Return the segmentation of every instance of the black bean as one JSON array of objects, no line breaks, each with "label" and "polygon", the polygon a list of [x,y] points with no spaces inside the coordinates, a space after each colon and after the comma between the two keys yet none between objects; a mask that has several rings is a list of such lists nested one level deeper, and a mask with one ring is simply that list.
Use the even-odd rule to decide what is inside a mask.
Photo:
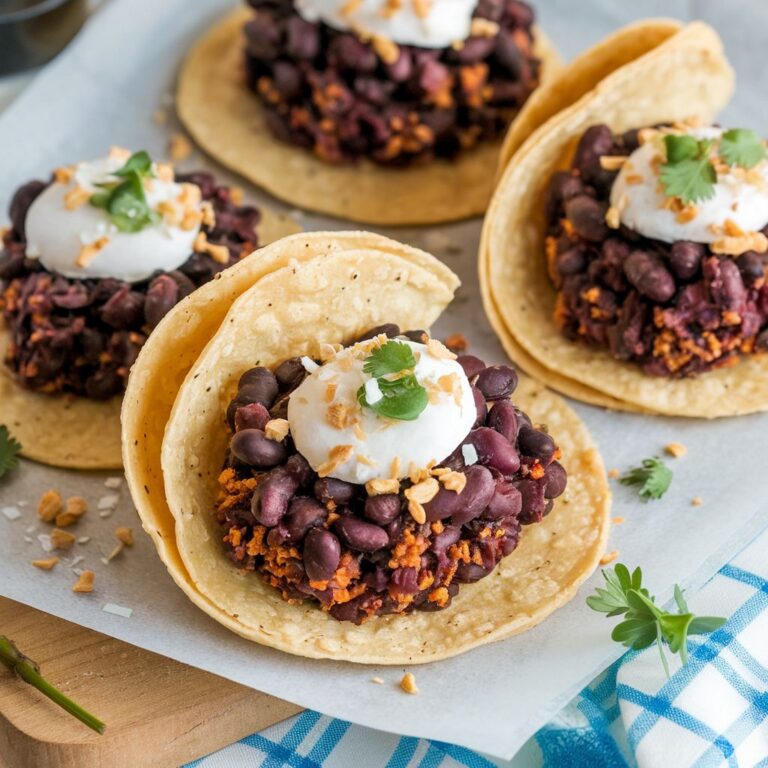
[{"label": "black bean", "polygon": [[26,238],[25,227],[25,223],[28,210],[34,201],[48,185],[41,181],[35,180],[26,183],[17,189],[12,198],[9,208],[9,216],[11,225],[13,229],[19,236],[22,240]]},{"label": "black bean", "polygon": [[344,543],[352,549],[362,552],[373,552],[388,546],[389,542],[389,537],[386,531],[377,525],[363,521],[353,517],[345,517],[336,521],[334,529]]},{"label": "black bean", "polygon": [[123,390],[124,386],[124,382],[121,376],[114,371],[108,370],[106,371],[99,371],[87,379],[85,383],[85,391],[88,398],[99,400],[109,399]]},{"label": "black bean", "polygon": [[643,295],[655,302],[659,303],[668,301],[673,297],[676,289],[674,279],[659,257],[647,251],[636,250],[631,252],[624,264],[624,273],[631,284]]},{"label": "black bean", "polygon": [[554,225],[560,217],[562,204],[567,200],[583,193],[584,186],[579,177],[568,171],[563,170],[557,172],[553,175],[548,188],[546,204],[546,211],[547,219],[550,224]]},{"label": "black bean", "polygon": [[740,255],[736,260],[737,265],[745,282],[752,283],[765,277],[765,265],[761,255],[753,251],[749,251]]},{"label": "black bean", "polygon": [[252,402],[260,402],[268,408],[271,407],[278,393],[278,385],[274,374],[268,369],[264,367],[255,367],[245,372],[240,378],[238,385],[238,397],[246,397]]},{"label": "black bean", "polygon": [[403,335],[410,340],[419,343],[426,343],[429,338],[428,334],[424,330],[418,329],[414,330],[406,331]]},{"label": "black bean", "polygon": [[487,421],[487,426],[493,429],[505,437],[510,443],[514,445],[517,438],[518,430],[518,418],[516,409],[509,400],[500,400],[495,402],[489,413]]},{"label": "black bean", "polygon": [[394,338],[400,335],[400,329],[398,325],[394,324],[384,324],[372,328],[363,334],[356,338],[354,343],[372,339],[379,335],[384,334],[389,338]]},{"label": "black bean", "polygon": [[546,499],[554,499],[560,496],[564,491],[567,484],[567,477],[566,470],[559,462],[555,461],[548,466],[545,471],[545,486],[544,495]]},{"label": "black bean", "polygon": [[482,566],[472,563],[466,563],[460,562],[455,574],[454,579],[462,583],[473,583],[489,575],[490,571]]},{"label": "black bean", "polygon": [[332,578],[339,564],[341,552],[340,543],[333,533],[323,528],[312,528],[306,535],[303,551],[303,562],[306,573],[310,580],[316,582],[323,582]]},{"label": "black bean", "polygon": [[576,233],[584,239],[595,242],[601,242],[608,236],[608,230],[605,218],[608,206],[607,202],[597,200],[587,195],[579,195],[566,201],[564,206],[566,218],[570,221]]},{"label": "black bean", "polygon": [[388,78],[396,83],[400,83],[410,79],[413,71],[413,59],[411,53],[403,47],[400,47],[398,58],[392,63],[385,66]]},{"label": "black bean", "polygon": [[518,383],[518,376],[515,370],[506,365],[497,365],[486,368],[479,374],[475,384],[483,394],[487,400],[499,400],[509,398],[516,388]]},{"label": "black bean", "polygon": [[471,388],[474,399],[476,411],[476,419],[472,427],[476,427],[484,425],[486,420],[488,410],[485,398],[478,388],[474,387]]},{"label": "black bean", "polygon": [[103,321],[114,328],[122,330],[130,330],[141,324],[144,314],[144,295],[136,291],[131,291],[128,286],[124,285],[113,294],[101,308],[99,313]]},{"label": "black bean", "polygon": [[756,338],[756,347],[763,351],[768,351],[768,329],[765,329],[758,334]]},{"label": "black bean", "polygon": [[306,371],[299,357],[293,357],[284,361],[275,369],[274,374],[281,389],[285,390],[289,390],[295,387],[306,376]]},{"label": "black bean", "polygon": [[441,486],[435,497],[424,505],[427,521],[432,522],[451,517],[453,525],[460,525],[479,516],[487,506],[491,499],[495,490],[495,483],[490,471],[485,467],[478,465],[472,465],[465,470],[466,484],[461,493],[450,491]]},{"label": "black bean", "polygon": [[747,297],[747,290],[744,285],[739,268],[730,258],[719,260],[720,280],[712,283],[712,294],[727,309],[738,311],[742,309]]},{"label": "black bean", "polygon": [[472,444],[476,451],[480,463],[498,470],[504,475],[512,475],[520,469],[520,458],[514,445],[502,435],[493,429],[486,427],[480,427],[471,431],[462,444]]},{"label": "black bean", "polygon": [[456,360],[462,367],[466,376],[470,380],[486,368],[485,362],[473,355],[459,355]]},{"label": "black bean", "polygon": [[366,499],[364,506],[364,513],[365,517],[378,525],[386,525],[392,522],[400,514],[401,508],[401,502],[398,494],[381,494],[383,495],[371,496]]},{"label": "black bean", "polygon": [[251,507],[252,514],[259,523],[268,527],[275,527],[287,512],[289,502],[296,492],[300,484],[296,476],[284,465],[270,472],[267,476],[257,487],[252,498]]},{"label": "black bean", "polygon": [[616,171],[609,171],[602,168],[600,162],[600,156],[614,153],[614,143],[612,131],[607,125],[596,125],[590,127],[582,136],[576,149],[571,167],[578,169],[584,183],[595,187],[602,192],[607,192],[616,175]]},{"label": "black bean", "polygon": [[151,328],[155,328],[163,318],[178,302],[180,290],[178,284],[168,275],[160,275],[149,284],[144,304],[144,316]]},{"label": "black bean", "polygon": [[522,507],[522,497],[518,489],[509,482],[501,478],[497,479],[494,493],[488,505],[482,515],[482,518],[490,520],[498,520],[504,518],[516,517],[520,514]]},{"label": "black bean", "polygon": [[270,419],[270,414],[263,404],[259,403],[251,403],[246,405],[237,407],[234,416],[234,427],[235,431],[240,431],[246,429],[254,429],[263,430]]},{"label": "black bean", "polygon": [[280,523],[281,532],[285,540],[294,543],[300,542],[310,529],[323,523],[327,516],[327,511],[323,505],[313,499],[305,497],[294,497],[289,504],[288,511]]},{"label": "black bean", "polygon": [[556,448],[554,441],[549,435],[526,424],[523,424],[518,433],[518,447],[520,451],[524,456],[537,459],[543,464],[548,464],[551,460]]},{"label": "black bean", "polygon": [[286,447],[282,443],[269,439],[260,429],[245,429],[233,435],[230,445],[231,453],[240,461],[252,467],[261,469],[273,467],[284,462],[287,456]]},{"label": "black bean", "polygon": [[564,251],[557,253],[555,264],[558,273],[563,276],[568,276],[577,274],[583,271],[587,263],[587,258],[583,249],[578,246],[573,246]]},{"label": "black bean", "polygon": [[672,270],[677,277],[682,280],[690,280],[699,273],[702,259],[706,252],[705,246],[701,244],[687,241],[677,241],[672,244],[669,259]]},{"label": "black bean", "polygon": [[332,501],[339,505],[349,504],[356,495],[356,485],[334,478],[328,477],[317,479],[314,485],[314,494],[321,502],[326,503]]},{"label": "black bean", "polygon": [[463,64],[473,64],[478,62],[487,58],[493,50],[496,44],[495,38],[490,36],[486,37],[475,36],[467,39],[459,50],[451,51],[450,58]]},{"label": "black bean", "polygon": [[498,63],[508,74],[510,78],[517,81],[522,79],[525,62],[524,58],[515,41],[512,33],[505,30],[501,30],[495,39],[494,58]]},{"label": "black bean", "polygon": [[544,515],[547,504],[544,495],[544,483],[530,478],[526,478],[515,483],[522,497],[522,507],[519,519],[521,523],[528,524],[540,521]]}]

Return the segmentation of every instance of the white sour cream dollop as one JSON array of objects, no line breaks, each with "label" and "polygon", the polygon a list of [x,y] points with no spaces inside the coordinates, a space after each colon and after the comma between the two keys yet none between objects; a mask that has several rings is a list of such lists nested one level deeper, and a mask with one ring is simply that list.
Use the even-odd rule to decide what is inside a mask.
[{"label": "white sour cream dollop", "polygon": [[389,11],[387,0],[362,0],[357,4],[348,0],[296,0],[295,6],[299,13],[306,21],[315,22],[320,21],[340,30],[359,30],[367,34],[384,38],[401,45],[413,45],[426,48],[446,48],[456,41],[462,41],[469,37],[472,16],[478,0],[434,0],[424,3],[424,16],[419,15],[417,4],[411,0],[405,0],[399,9]]},{"label": "white sour cream dollop", "polygon": [[[346,348],[309,375],[291,395],[288,408],[288,420],[296,448],[317,471],[339,446],[353,446],[349,458],[331,471],[328,476],[359,484],[378,478],[390,478],[394,461],[399,466],[398,479],[405,478],[413,467],[420,469],[441,461],[451,454],[469,432],[476,418],[476,409],[469,381],[460,365],[454,360],[434,357],[424,344],[398,339],[411,347],[417,360],[414,372],[418,381],[430,394],[430,401],[415,421],[385,420],[369,408],[360,408],[356,392],[372,378],[362,370],[367,353],[365,342]],[[346,426],[333,426],[329,410],[338,405],[349,409]],[[456,384],[453,392],[447,391],[448,384]]]},{"label": "white sour cream dollop", "polygon": [[[665,207],[668,200],[660,187],[658,171],[659,163],[665,160],[663,144],[659,144],[660,134],[637,148],[622,167],[612,186],[610,202],[619,212],[621,223],[643,236],[670,243],[681,240],[703,243],[712,243],[721,238],[725,220],[729,219],[745,232],[760,231],[768,222],[768,161],[764,160],[752,169],[762,178],[762,183],[747,181],[742,169],[732,168],[726,173],[718,173],[714,196],[709,199],[695,202],[695,216],[680,218],[676,212]],[[722,133],[720,128],[708,127],[690,131],[690,135],[700,139],[718,139]]]},{"label": "white sour cream dollop", "polygon": [[[33,202],[26,217],[27,256],[38,259],[47,270],[72,278],[114,278],[134,283],[146,279],[156,270],[173,271],[190,257],[200,225],[187,229],[171,225],[164,220],[136,232],[120,232],[112,222],[106,210],[92,206],[87,202],[69,209],[64,198],[79,186],[90,193],[99,191],[98,183],[118,181],[112,174],[125,164],[125,157],[120,155],[76,164],[71,180],[65,183],[54,181]],[[154,177],[145,188],[145,196],[150,207],[154,210],[162,203],[176,201],[183,190],[180,184]],[[96,242],[107,237],[106,243],[91,259],[79,264],[82,248]]]}]

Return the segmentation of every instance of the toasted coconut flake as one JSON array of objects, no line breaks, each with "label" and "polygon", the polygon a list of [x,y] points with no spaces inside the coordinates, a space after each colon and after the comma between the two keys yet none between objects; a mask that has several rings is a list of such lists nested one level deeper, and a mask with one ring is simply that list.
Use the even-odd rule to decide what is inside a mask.
[{"label": "toasted coconut flake", "polygon": [[281,443],[287,436],[290,430],[290,425],[287,419],[280,418],[269,420],[265,426],[265,434],[267,438]]},{"label": "toasted coconut flake", "polygon": [[616,171],[621,169],[627,161],[629,157],[620,155],[619,156],[603,155],[600,158],[600,165],[603,170],[612,171]]},{"label": "toasted coconut flake", "polygon": [[72,587],[72,591],[76,593],[89,593],[93,592],[95,577],[94,571],[86,570],[80,574],[77,581]]},{"label": "toasted coconut flake", "polygon": [[118,540],[125,545],[130,547],[134,545],[133,529],[127,527],[118,527],[115,531],[115,535]]},{"label": "toasted coconut flake", "polygon": [[400,683],[400,686],[403,691],[409,694],[414,695],[418,694],[419,690],[416,684],[414,673],[408,672],[403,677]]},{"label": "toasted coconut flake", "polygon": [[109,238],[106,236],[102,236],[93,242],[82,246],[75,262],[76,266],[83,268],[87,267],[89,264],[109,242]]},{"label": "toasted coconut flake", "polygon": [[466,485],[467,479],[465,474],[457,471],[448,471],[439,477],[440,482],[446,489],[460,494]]},{"label": "toasted coconut flake", "polygon": [[324,398],[326,403],[332,403],[335,397],[337,389],[337,384],[334,382],[329,382],[326,386]]},{"label": "toasted coconut flake", "polygon": [[329,425],[340,430],[345,429],[353,424],[356,420],[356,410],[351,408],[345,404],[336,402],[331,404],[328,408],[326,414],[326,420]]},{"label": "toasted coconut flake", "polygon": [[367,438],[366,434],[357,420],[353,424],[353,432],[356,438],[362,442],[364,442]]},{"label": "toasted coconut flake", "polygon": [[397,480],[400,476],[401,470],[401,460],[399,456],[395,456],[392,461],[390,467],[390,477]]},{"label": "toasted coconut flake", "polygon": [[439,490],[439,483],[433,476],[428,478],[406,489],[404,494],[407,499],[415,501],[421,504],[427,503],[433,499]]},{"label": "toasted coconut flake", "polygon": [[56,183],[64,184],[68,184],[74,176],[74,169],[71,165],[67,167],[60,167],[55,169],[54,174],[54,179]]},{"label": "toasted coconut flake", "polygon": [[359,463],[373,468],[377,466],[377,462],[369,457],[359,453],[356,457],[356,461]]},{"label": "toasted coconut flake", "polygon": [[371,39],[371,45],[373,49],[382,61],[386,64],[394,64],[398,59],[400,55],[400,51],[399,46],[390,39],[380,35],[374,35]]},{"label": "toasted coconut flake", "polygon": [[50,541],[52,549],[65,550],[70,550],[76,541],[76,537],[72,534],[58,528],[54,528],[50,536]]},{"label": "toasted coconut flake", "polygon": [[429,339],[426,345],[427,349],[429,355],[437,359],[442,359],[455,360],[458,356],[452,352],[439,341],[435,339]]},{"label": "toasted coconut flake", "polygon": [[213,260],[221,264],[227,264],[230,259],[230,254],[228,246],[212,244],[208,242],[205,232],[200,231],[194,241],[193,248],[194,251],[210,255]]},{"label": "toasted coconut flake", "polygon": [[426,522],[426,513],[421,503],[411,498],[408,502],[408,510],[415,522],[419,524],[422,524]]},{"label": "toasted coconut flake", "polygon": [[59,556],[54,556],[49,558],[43,559],[38,559],[31,561],[32,565],[42,570],[46,570],[48,571],[54,568],[56,564],[58,564],[60,560]]},{"label": "toasted coconut flake", "polygon": [[489,19],[483,18],[473,18],[471,22],[470,31],[470,36],[490,38],[494,37],[499,34],[500,28],[498,23]]},{"label": "toasted coconut flake", "polygon": [[77,185],[66,193],[64,197],[64,205],[67,210],[74,210],[87,203],[91,196],[91,193],[85,188],[79,185]]},{"label": "toasted coconut flake", "polygon": [[58,514],[63,510],[63,503],[62,498],[58,491],[51,489],[44,492],[38,503],[37,513],[40,520],[47,522],[53,522]]},{"label": "toasted coconut flake", "polygon": [[687,223],[695,219],[698,214],[698,209],[695,205],[689,204],[676,213],[675,220],[679,223]]},{"label": "toasted coconut flake", "polygon": [[610,206],[606,212],[605,217],[605,221],[608,226],[612,229],[618,229],[620,225],[620,213],[618,207]]},{"label": "toasted coconut flake", "polygon": [[687,453],[687,447],[683,444],[676,442],[671,442],[664,446],[666,453],[673,457],[678,458],[685,456]]},{"label": "toasted coconut flake", "polygon": [[750,232],[740,236],[727,236],[713,242],[710,249],[715,253],[725,255],[737,256],[749,251],[754,251],[761,254],[768,252],[768,238],[761,232]]},{"label": "toasted coconut flake", "polygon": [[365,483],[366,492],[370,496],[374,496],[386,494],[399,494],[400,486],[399,480],[392,478],[375,478]]},{"label": "toasted coconut flake", "polygon": [[703,503],[703,498],[699,496],[694,496],[691,501],[691,505],[695,507],[701,506]]},{"label": "toasted coconut flake", "polygon": [[336,469],[350,459],[354,452],[354,447],[351,445],[338,445],[330,450],[328,460],[321,464],[317,471],[319,477],[325,477],[329,475]]},{"label": "toasted coconut flake", "polygon": [[371,678],[371,682],[380,685],[385,683],[384,679],[378,676],[375,676]]}]

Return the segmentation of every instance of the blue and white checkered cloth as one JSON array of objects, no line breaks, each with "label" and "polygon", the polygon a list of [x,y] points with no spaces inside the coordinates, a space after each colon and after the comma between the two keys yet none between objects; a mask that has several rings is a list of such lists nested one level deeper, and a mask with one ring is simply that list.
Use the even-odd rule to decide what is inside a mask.
[{"label": "blue and white checkered cloth", "polygon": [[729,622],[711,635],[691,638],[689,664],[683,668],[676,657],[669,657],[671,678],[666,679],[655,646],[640,652],[629,652],[584,690],[553,721],[541,729],[511,762],[496,761],[454,745],[392,735],[357,726],[308,711],[195,762],[184,768],[358,768],[562,768],[717,768],[724,766],[768,768],[768,544],[768,532],[763,533],[689,601],[692,610],[699,614],[730,616]]}]

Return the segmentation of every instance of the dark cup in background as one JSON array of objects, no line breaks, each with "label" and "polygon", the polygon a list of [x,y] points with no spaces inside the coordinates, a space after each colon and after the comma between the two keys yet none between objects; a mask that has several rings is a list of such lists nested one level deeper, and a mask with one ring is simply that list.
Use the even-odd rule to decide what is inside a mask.
[{"label": "dark cup in background", "polygon": [[0,0],[0,75],[16,72],[38,66],[50,60],[66,46],[81,27],[87,15],[88,0]]}]

